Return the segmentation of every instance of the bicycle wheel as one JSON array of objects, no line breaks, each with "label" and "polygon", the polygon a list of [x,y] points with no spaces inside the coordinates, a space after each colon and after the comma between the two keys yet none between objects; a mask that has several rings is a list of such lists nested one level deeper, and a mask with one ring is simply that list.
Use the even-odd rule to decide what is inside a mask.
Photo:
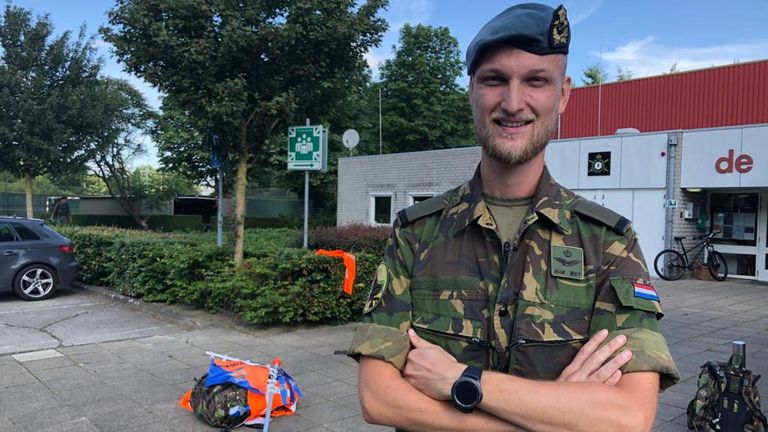
[{"label": "bicycle wheel", "polygon": [[670,249],[664,249],[655,257],[654,264],[655,271],[660,278],[670,281],[676,280],[682,277],[686,269],[685,261],[682,255],[677,251]]},{"label": "bicycle wheel", "polygon": [[728,270],[727,269],[727,264],[723,255],[716,251],[711,251],[708,253],[707,264],[710,273],[715,280],[719,281],[723,281],[726,279]]}]

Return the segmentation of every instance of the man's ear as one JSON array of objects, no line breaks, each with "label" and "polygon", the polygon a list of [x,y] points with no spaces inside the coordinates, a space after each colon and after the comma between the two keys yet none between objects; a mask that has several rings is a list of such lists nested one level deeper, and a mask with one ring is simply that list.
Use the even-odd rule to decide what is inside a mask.
[{"label": "man's ear", "polygon": [[564,113],[568,103],[572,87],[572,80],[570,76],[566,75],[563,80],[561,88],[560,100],[558,110],[558,114],[562,114]]}]

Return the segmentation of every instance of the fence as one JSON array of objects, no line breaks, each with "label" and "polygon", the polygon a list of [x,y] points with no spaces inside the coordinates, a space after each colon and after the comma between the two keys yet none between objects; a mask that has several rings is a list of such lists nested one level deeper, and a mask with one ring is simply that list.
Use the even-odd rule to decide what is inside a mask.
[{"label": "fence", "polygon": [[[23,193],[0,192],[0,215],[26,217],[26,199]],[[34,217],[39,217],[47,212],[46,204],[47,200],[47,196],[41,195],[32,195],[33,211]]]}]

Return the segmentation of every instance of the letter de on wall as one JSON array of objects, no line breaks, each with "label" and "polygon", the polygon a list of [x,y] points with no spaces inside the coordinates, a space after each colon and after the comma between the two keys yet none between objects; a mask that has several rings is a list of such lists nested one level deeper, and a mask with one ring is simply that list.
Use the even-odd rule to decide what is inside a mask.
[{"label": "letter de on wall", "polygon": [[734,128],[683,133],[681,188],[768,187],[768,127],[756,127]]}]

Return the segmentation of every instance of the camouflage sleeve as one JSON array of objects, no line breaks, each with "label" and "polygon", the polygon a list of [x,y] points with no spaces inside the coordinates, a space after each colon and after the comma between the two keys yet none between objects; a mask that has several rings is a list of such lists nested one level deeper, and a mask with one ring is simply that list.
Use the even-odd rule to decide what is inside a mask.
[{"label": "camouflage sleeve", "polygon": [[357,327],[348,354],[354,358],[364,355],[387,361],[400,370],[404,367],[407,354],[410,349],[410,342],[406,332],[411,325],[411,311],[410,278],[413,253],[410,244],[405,240],[400,228],[396,227],[391,235],[386,248],[383,262],[378,266],[364,310],[364,319]]},{"label": "camouflage sleeve", "polygon": [[606,262],[603,272],[605,276],[598,281],[598,296],[590,334],[604,327],[612,331],[607,341],[620,334],[627,336],[626,348],[632,351],[633,357],[622,369],[622,373],[645,371],[657,371],[660,375],[660,389],[663,390],[679,382],[679,374],[664,337],[659,330],[657,322],[663,315],[658,293],[651,283],[642,253],[635,232],[631,230],[622,238],[617,239],[611,243],[605,253]]}]

